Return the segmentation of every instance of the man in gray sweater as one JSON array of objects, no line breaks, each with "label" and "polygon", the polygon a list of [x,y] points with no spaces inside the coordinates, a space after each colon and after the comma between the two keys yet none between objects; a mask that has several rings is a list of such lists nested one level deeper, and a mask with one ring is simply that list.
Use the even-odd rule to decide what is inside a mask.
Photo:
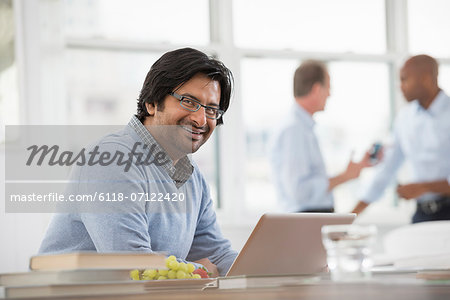
[{"label": "man in gray sweater", "polygon": [[116,201],[96,202],[94,211],[84,211],[81,203],[76,211],[58,214],[54,216],[40,248],[40,253],[48,253],[90,250],[101,252],[124,251],[163,251],[178,258],[204,265],[214,276],[226,274],[237,254],[231,247],[230,242],[222,236],[216,218],[208,186],[198,168],[187,155],[196,151],[208,140],[217,125],[223,124],[223,115],[229,106],[233,80],[231,71],[218,61],[190,47],[165,53],[151,68],[146,78],[138,100],[137,113],[123,130],[104,137],[93,147],[100,156],[116,158],[117,154],[132,158],[132,164],[114,163],[76,166],[72,172],[70,185],[67,192],[72,195],[113,195]]}]

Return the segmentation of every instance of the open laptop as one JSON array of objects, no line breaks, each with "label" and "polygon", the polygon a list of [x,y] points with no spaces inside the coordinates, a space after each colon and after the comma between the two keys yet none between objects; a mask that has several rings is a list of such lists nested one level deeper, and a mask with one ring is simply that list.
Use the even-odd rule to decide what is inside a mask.
[{"label": "open laptop", "polygon": [[261,217],[244,246],[231,267],[226,276],[247,275],[251,275],[308,274],[326,271],[326,253],[321,241],[321,228],[323,225],[342,224],[351,224],[357,215],[353,214],[316,213],[291,213],[287,214],[265,214]]}]

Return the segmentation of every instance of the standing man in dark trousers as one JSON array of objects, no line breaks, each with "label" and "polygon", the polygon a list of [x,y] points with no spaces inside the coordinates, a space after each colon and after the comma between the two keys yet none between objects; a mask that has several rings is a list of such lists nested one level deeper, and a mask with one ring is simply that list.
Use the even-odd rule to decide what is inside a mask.
[{"label": "standing man in dark trousers", "polygon": [[361,161],[357,162],[350,161],[343,172],[333,177],[328,177],[314,129],[315,122],[312,118],[314,114],[325,109],[326,103],[330,93],[330,77],[326,65],[319,61],[309,60],[302,63],[295,72],[293,82],[294,100],[289,113],[280,124],[271,141],[270,152],[270,159],[272,166],[273,175],[280,203],[286,212],[334,212],[334,202],[332,190],[339,185],[359,177],[363,168],[371,166],[368,152]]},{"label": "standing man in dark trousers", "polygon": [[409,104],[398,114],[394,128],[394,141],[390,151],[386,151],[385,158],[378,171],[362,199],[352,211],[359,214],[372,202],[377,200],[391,181],[404,160],[408,160],[411,164],[413,172],[411,183],[399,185],[397,189],[398,195],[406,200],[417,199],[416,211],[412,219],[412,223],[440,220],[450,220],[450,98],[438,85],[438,64],[434,58],[426,55],[418,55],[410,58],[406,61],[400,72],[401,80],[401,90]]}]

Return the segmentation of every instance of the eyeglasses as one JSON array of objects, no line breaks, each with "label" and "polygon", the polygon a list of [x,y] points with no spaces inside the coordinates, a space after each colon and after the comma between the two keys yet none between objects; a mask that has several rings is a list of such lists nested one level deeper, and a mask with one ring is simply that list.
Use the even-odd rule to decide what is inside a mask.
[{"label": "eyeglasses", "polygon": [[175,98],[180,101],[180,105],[185,109],[194,112],[198,111],[201,107],[205,107],[205,114],[207,118],[216,120],[220,118],[224,113],[224,111],[220,109],[214,107],[208,106],[202,104],[198,101],[188,97],[180,95],[174,92],[168,93]]}]

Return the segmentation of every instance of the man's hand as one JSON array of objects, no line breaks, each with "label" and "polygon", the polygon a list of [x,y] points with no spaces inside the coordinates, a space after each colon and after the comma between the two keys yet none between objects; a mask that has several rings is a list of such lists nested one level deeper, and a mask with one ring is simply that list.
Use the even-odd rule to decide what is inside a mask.
[{"label": "man's hand", "polygon": [[218,277],[219,275],[219,273],[216,265],[211,262],[208,258],[203,258],[194,262],[197,263],[198,263],[203,265],[208,271],[212,275],[209,277]]},{"label": "man's hand", "polygon": [[345,176],[346,181],[353,179],[358,178],[360,174],[362,169],[364,168],[363,164],[359,163],[356,163],[352,161],[349,161],[349,162],[346,169],[344,173],[344,178]]},{"label": "man's hand", "polygon": [[366,209],[369,204],[365,202],[361,201],[359,201],[355,207],[352,212],[353,213],[359,214]]},{"label": "man's hand", "polygon": [[413,184],[399,185],[397,187],[397,192],[400,197],[408,200],[413,199],[419,197],[428,191],[425,184],[421,183],[411,183]]},{"label": "man's hand", "polygon": [[346,178],[349,180],[354,179],[359,177],[361,172],[364,168],[372,166],[371,162],[370,161],[370,156],[369,152],[366,152],[363,158],[358,163],[354,162],[351,158],[344,173]]},{"label": "man's hand", "polygon": [[397,190],[398,195],[403,198],[408,200],[419,197],[424,194],[429,192],[444,195],[450,196],[450,185],[446,178],[440,180],[425,182],[414,183],[403,185],[398,185]]},{"label": "man's hand", "polygon": [[[359,162],[354,162],[350,157],[350,160],[345,171],[338,175],[329,179],[329,186],[328,190],[331,191],[337,186],[350,180],[355,179],[359,177],[362,169],[375,165],[371,163],[370,159],[370,155],[368,151],[367,151],[364,156]],[[353,156],[353,152],[351,156]]]},{"label": "man's hand", "polygon": [[328,190],[330,191],[334,189],[337,186],[348,181],[356,178],[359,177],[361,171],[363,167],[360,163],[356,163],[351,160],[350,160],[345,171],[338,175],[329,179],[329,185]]}]

